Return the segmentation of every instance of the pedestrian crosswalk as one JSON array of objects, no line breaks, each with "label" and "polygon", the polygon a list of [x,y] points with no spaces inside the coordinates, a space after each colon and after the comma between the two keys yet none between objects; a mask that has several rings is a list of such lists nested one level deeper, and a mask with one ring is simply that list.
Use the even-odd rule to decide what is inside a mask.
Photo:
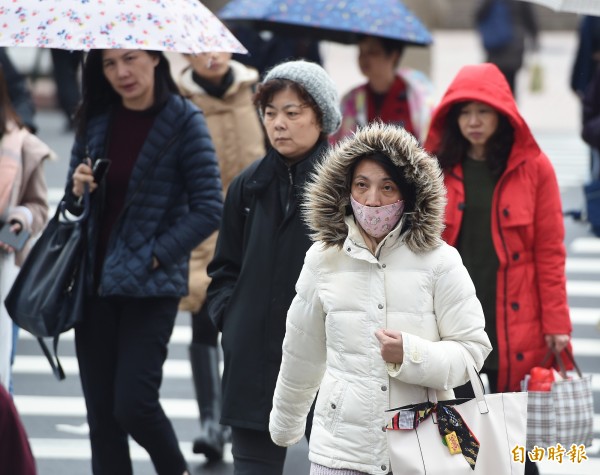
[{"label": "pedestrian crosswalk", "polygon": [[589,177],[589,148],[578,135],[571,133],[544,130],[540,132],[533,131],[534,136],[540,147],[549,158],[553,165],[555,170],[560,188],[576,187],[588,181]]}]

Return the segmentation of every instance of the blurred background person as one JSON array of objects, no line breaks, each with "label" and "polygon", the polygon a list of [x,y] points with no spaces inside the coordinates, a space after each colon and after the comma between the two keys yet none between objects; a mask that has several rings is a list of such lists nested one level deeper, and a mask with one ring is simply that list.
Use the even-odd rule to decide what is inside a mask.
[{"label": "blurred background person", "polygon": [[23,124],[26,127],[34,134],[37,130],[37,126],[35,122],[35,106],[26,79],[15,67],[5,48],[0,46],[0,66],[4,75],[4,79],[13,108]]},{"label": "blurred background person", "polygon": [[[526,50],[539,50],[538,27],[532,4],[519,0],[479,0],[479,4],[475,11],[475,23],[478,27],[484,41],[484,47],[486,55],[486,62],[495,64],[505,77],[514,96],[515,95],[517,74],[522,67]],[[497,38],[501,36],[506,39],[492,48],[486,45],[485,38],[486,33]],[[507,37],[498,30],[489,31],[492,24],[497,28],[498,22],[502,22],[502,32],[507,32]],[[490,22],[491,16],[495,16],[494,21]],[[487,32],[481,30],[488,29]]]},{"label": "blurred background person", "polygon": [[[32,236],[41,231],[47,221],[48,213],[47,190],[43,165],[44,160],[51,158],[54,154],[47,145],[29,131],[23,124],[11,104],[2,70],[0,70],[0,227],[9,229],[14,233],[24,232]],[[0,241],[0,383],[9,390],[11,386],[10,379],[10,364],[13,353],[13,323],[8,314],[3,302],[29,250],[27,244],[21,249],[16,249],[7,243]]]},{"label": "blurred background person", "polygon": [[578,45],[571,75],[571,88],[580,100],[582,104],[582,136],[584,140],[590,147],[590,172],[592,180],[600,178],[600,155],[599,142],[595,137],[595,119],[598,113],[598,94],[597,73],[600,62],[600,17],[592,16],[583,16],[578,27]]},{"label": "blurred background person", "polygon": [[578,44],[571,75],[571,88],[577,95],[579,99],[583,99],[587,89],[592,80],[600,62],[600,17],[586,15],[582,17],[578,27]]},{"label": "blurred background person", "polygon": [[84,55],[83,51],[71,51],[60,49],[50,49],[53,63],[52,73],[56,88],[58,103],[66,118],[66,130],[70,131],[74,129],[74,117],[81,98],[79,71]]},{"label": "blurred background person", "polygon": [[[230,59],[232,54],[220,52],[185,56],[190,65],[182,73],[178,81],[181,93],[192,101],[203,111],[215,148],[220,170],[224,195],[233,178],[251,163],[265,155],[263,130],[253,100],[253,89],[258,80],[258,72]],[[190,358],[201,423],[201,435],[194,440],[193,452],[205,454],[209,461],[220,460],[223,456],[223,448],[228,432],[220,423],[221,405],[221,379],[217,344],[218,331],[210,319],[205,301],[207,288],[210,282],[206,269],[213,257],[217,236],[216,231],[193,250],[190,262],[189,295],[180,301],[179,310],[192,312],[192,342],[190,346]]]},{"label": "blurred background person", "polygon": [[[444,240],[457,248],[473,281],[486,318],[486,331],[494,348],[481,370],[488,375],[491,392],[519,391],[521,382],[534,366],[539,366],[550,348],[560,352],[570,344],[571,324],[566,292],[564,230],[560,193],[555,172],[547,156],[542,152],[518,110],[506,79],[495,65],[487,63],[462,68],[449,86],[434,114],[426,148],[437,156],[443,170],[448,199],[445,216]],[[473,397],[471,385],[467,385],[455,391],[458,397]],[[525,474],[538,474],[535,464],[527,460]]]},{"label": "blurred background person", "polygon": [[587,88],[582,100],[583,104],[582,135],[583,140],[591,147],[591,181],[600,180],[600,68],[597,68],[594,76]]},{"label": "blurred background person", "polygon": [[342,125],[337,133],[332,136],[332,143],[339,140],[355,131],[358,127],[366,125],[374,120],[378,120],[403,127],[421,142],[425,139],[434,102],[432,84],[423,73],[414,69],[398,69],[404,49],[403,43],[389,39],[372,36],[361,36],[358,43],[359,54],[358,61],[361,73],[367,78],[367,83],[357,86],[344,95],[341,101],[341,109],[343,117]]},{"label": "blurred background person", "polygon": [[[212,280],[208,289],[209,315],[222,334],[222,344],[224,355],[222,423],[231,426],[234,474],[282,475],[287,449],[275,445],[270,438],[268,427],[274,389],[281,360],[287,310],[295,294],[294,287],[310,244],[309,231],[302,219],[299,208],[300,196],[308,178],[328,147],[328,136],[340,126],[339,98],[334,83],[321,66],[305,61],[293,61],[280,64],[267,73],[255,96],[255,103],[261,114],[271,148],[264,158],[252,164],[232,181],[228,191],[214,258],[207,270]],[[309,422],[306,435],[308,439],[311,426]]]},{"label": "blurred background person", "polygon": [[4,387],[0,383],[0,461],[0,475],[36,475],[37,471],[34,458],[31,450],[26,432],[13,401],[11,397]]},{"label": "blurred background person", "polygon": [[[174,430],[159,401],[163,369],[180,299],[188,293],[190,251],[217,229],[222,209],[222,187],[212,142],[202,114],[190,101],[182,97],[170,73],[169,64],[163,52],[121,49],[95,50],[88,52],[83,70],[83,99],[79,114],[66,187],[66,197],[71,213],[81,213],[79,202],[86,184],[90,187],[92,212],[88,221],[87,278],[83,321],[75,328],[75,346],[90,431],[93,474],[133,473],[129,448],[129,435],[147,451],[158,475],[179,475],[189,473]],[[91,159],[108,158],[112,163],[104,178],[94,177]]]}]

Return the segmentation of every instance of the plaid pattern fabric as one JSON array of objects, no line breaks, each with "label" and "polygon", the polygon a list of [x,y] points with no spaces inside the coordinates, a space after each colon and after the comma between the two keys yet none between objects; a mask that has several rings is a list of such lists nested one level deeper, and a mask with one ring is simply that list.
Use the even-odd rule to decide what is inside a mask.
[{"label": "plaid pattern fabric", "polygon": [[591,446],[593,436],[593,403],[591,381],[591,375],[587,375],[582,378],[554,382],[550,392],[528,391],[527,421],[527,450],[532,450],[534,446],[546,448],[559,443],[565,447],[569,447],[573,444]]}]

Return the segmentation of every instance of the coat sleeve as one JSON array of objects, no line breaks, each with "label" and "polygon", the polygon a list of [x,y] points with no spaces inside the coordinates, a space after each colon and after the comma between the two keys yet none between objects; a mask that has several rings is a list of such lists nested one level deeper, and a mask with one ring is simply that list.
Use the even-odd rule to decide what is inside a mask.
[{"label": "coat sleeve", "polygon": [[197,112],[192,112],[192,116],[185,122],[181,138],[182,147],[180,151],[179,163],[181,169],[182,187],[188,195],[189,212],[174,223],[167,232],[161,234],[157,240],[153,251],[155,256],[162,265],[176,264],[189,258],[191,251],[218,228],[222,212],[222,189],[218,164],[210,136],[203,115]]},{"label": "coat sleeve", "polygon": [[296,286],[297,293],[288,311],[283,349],[282,361],[274,393],[272,410],[270,416],[269,429],[273,442],[280,446],[289,446],[298,442],[304,435],[307,415],[317,392],[325,371],[326,356],[325,314],[318,292],[318,279],[315,262],[318,255],[315,251],[316,243],[308,253]]},{"label": "coat sleeve", "polygon": [[224,205],[224,209],[214,256],[207,268],[207,273],[212,280],[207,290],[207,299],[210,318],[218,329],[222,331],[227,306],[238,280],[244,255],[244,233],[246,218],[242,196],[242,192],[244,185],[244,173],[233,180],[228,190]]},{"label": "coat sleeve", "polygon": [[570,334],[572,330],[567,301],[565,270],[566,252],[564,244],[564,224],[559,189],[556,176],[553,168],[546,156],[542,154],[539,161],[537,188],[534,220],[535,234],[534,252],[533,256],[541,308],[542,328],[543,334]]},{"label": "coat sleeve", "polygon": [[447,390],[458,386],[468,381],[465,352],[472,357],[478,371],[491,350],[491,345],[488,337],[484,330],[485,322],[483,311],[480,303],[476,296],[474,285],[456,250],[444,244],[444,259],[434,275],[433,292],[434,310],[436,317],[440,341],[434,342],[412,334],[402,333],[403,338],[404,358],[402,364],[394,367],[388,364],[389,375],[407,383],[432,388],[438,390]]},{"label": "coat sleeve", "polygon": [[14,210],[18,212],[19,208],[24,207],[29,211],[27,213],[32,219],[20,220],[24,224],[25,228],[33,234],[37,234],[43,228],[47,221],[48,215],[47,188],[43,166],[43,162],[46,158],[50,158],[53,154],[46,144],[40,141],[36,136],[29,134],[25,140],[23,146],[23,162],[36,164],[31,173],[27,182],[23,184],[23,192],[18,207]]}]

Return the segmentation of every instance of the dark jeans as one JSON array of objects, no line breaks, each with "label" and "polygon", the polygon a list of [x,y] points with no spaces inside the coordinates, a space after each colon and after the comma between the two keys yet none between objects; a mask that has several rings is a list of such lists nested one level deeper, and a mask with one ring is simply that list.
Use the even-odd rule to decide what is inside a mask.
[{"label": "dark jeans", "polygon": [[[262,431],[232,427],[232,453],[234,460],[234,475],[282,475],[287,451],[287,448],[278,446],[273,442],[268,431]],[[308,416],[305,433],[305,437],[309,442],[311,432],[315,403],[314,401]]]},{"label": "dark jeans", "polygon": [[[458,398],[473,398],[475,397],[470,381],[464,385],[458,387],[454,389],[455,396]],[[497,384],[498,370],[489,370],[483,369],[480,373],[486,373],[488,377],[491,393],[497,393]],[[524,475],[538,475],[539,473],[537,466],[535,462],[531,462],[526,456]]]},{"label": "dark jeans", "polygon": [[147,451],[159,475],[182,475],[187,468],[174,431],[159,402],[159,390],[162,380],[162,368],[167,356],[167,347],[173,328],[177,311],[178,298],[110,298],[94,297],[87,300],[85,319],[74,333],[82,387],[86,403],[92,453],[93,475],[132,475],[132,469],[128,441],[128,434]]}]

